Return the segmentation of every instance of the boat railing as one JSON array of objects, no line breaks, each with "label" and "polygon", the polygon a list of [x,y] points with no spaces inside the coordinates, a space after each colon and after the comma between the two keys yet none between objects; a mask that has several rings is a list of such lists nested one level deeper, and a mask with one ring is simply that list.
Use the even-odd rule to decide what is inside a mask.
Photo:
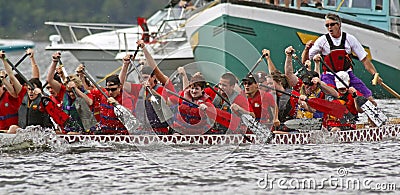
[{"label": "boat railing", "polygon": [[[60,22],[56,22],[48,21],[50,22],[45,22],[46,25],[50,25],[54,27],[58,35],[60,40],[62,44],[68,43],[67,39],[66,38],[65,33],[62,28],[66,28],[68,32],[70,37],[68,39],[70,43],[75,43],[79,41],[81,37],[83,37],[87,35],[91,35],[95,33],[108,31],[112,31],[125,28],[133,27],[137,26],[133,24],[120,24],[98,23],[80,23]],[[76,31],[78,30],[82,30],[86,31],[86,33],[78,32]]]},{"label": "boat railing", "polygon": [[[309,0],[307,4],[300,0],[292,0],[286,7],[296,9],[320,13],[326,13],[330,12],[337,13],[344,19],[353,21],[357,21],[363,24],[368,25],[372,27],[378,28],[391,34],[398,37],[400,34],[400,6],[399,0],[340,0],[310,1]],[[262,4],[269,4],[264,0],[221,0],[228,2],[246,2],[250,1]],[[280,0],[280,4],[276,5],[280,7],[285,6]]]}]

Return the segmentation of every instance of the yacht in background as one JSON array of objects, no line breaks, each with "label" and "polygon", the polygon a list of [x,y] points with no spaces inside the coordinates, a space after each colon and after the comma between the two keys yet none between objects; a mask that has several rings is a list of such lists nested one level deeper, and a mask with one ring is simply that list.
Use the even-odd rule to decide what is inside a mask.
[{"label": "yacht in background", "polygon": [[[110,24],[88,23],[47,22],[44,24],[53,26],[58,34],[49,36],[51,44],[46,47],[46,50],[61,51],[69,51],[76,57],[79,62],[84,63],[88,71],[99,80],[110,74],[117,73],[122,63],[121,59],[128,53],[133,53],[136,49],[136,41],[142,39],[146,41],[151,48],[152,54],[161,69],[168,75],[175,71],[177,67],[193,62],[194,58],[190,45],[188,42],[185,30],[186,19],[201,11],[210,2],[201,0],[190,1],[194,9],[187,9],[186,6],[181,7],[179,1],[170,1],[170,4],[164,8],[159,10],[153,15],[147,19],[138,18],[138,24]],[[77,37],[83,33],[86,34],[80,39]],[[140,52],[136,60],[142,57]]]}]

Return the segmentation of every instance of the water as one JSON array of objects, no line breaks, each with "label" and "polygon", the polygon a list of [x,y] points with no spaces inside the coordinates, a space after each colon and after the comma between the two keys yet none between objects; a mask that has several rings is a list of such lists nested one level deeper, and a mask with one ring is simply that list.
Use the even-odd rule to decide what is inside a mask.
[{"label": "water", "polygon": [[[109,144],[87,143],[78,145],[58,143],[41,148],[36,148],[14,151],[5,151],[0,154],[0,194],[188,194],[194,193],[199,194],[209,193],[216,194],[263,194],[267,193],[282,194],[297,194],[301,193],[314,194],[335,194],[398,193],[400,186],[400,174],[399,138],[377,143],[298,145],[232,146],[174,146],[152,145],[145,147],[138,147],[128,144]],[[43,51],[44,44],[37,44],[35,56],[42,74],[47,74],[47,68],[51,61],[51,52]],[[400,101],[395,99],[378,100],[378,104],[390,118],[400,118],[400,111],[397,109]],[[79,62],[67,52],[63,54],[63,64],[72,64],[66,68],[72,72]],[[20,66],[22,72],[30,74],[29,59]],[[16,62],[23,53],[9,54],[9,59]],[[294,191],[293,187],[306,188]],[[311,181],[315,185],[308,185]],[[396,190],[391,189],[395,186]]]}]

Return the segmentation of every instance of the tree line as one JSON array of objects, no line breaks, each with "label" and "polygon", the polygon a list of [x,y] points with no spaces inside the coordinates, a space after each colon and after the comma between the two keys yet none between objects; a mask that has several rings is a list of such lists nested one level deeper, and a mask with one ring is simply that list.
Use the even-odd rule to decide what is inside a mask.
[{"label": "tree line", "polygon": [[0,39],[29,39],[35,41],[47,41],[48,36],[55,33],[54,28],[43,23],[47,21],[68,22],[113,23],[120,23],[131,24],[136,23],[136,17],[149,17],[157,10],[166,6],[169,0],[85,0],[87,1],[79,0],[20,0],[16,1],[0,1]]}]

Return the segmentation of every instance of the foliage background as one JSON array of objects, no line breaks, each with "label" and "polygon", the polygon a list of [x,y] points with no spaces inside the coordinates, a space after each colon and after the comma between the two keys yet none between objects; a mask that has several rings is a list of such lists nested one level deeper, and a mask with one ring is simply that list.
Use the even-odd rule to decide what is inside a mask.
[{"label": "foliage background", "polygon": [[83,22],[106,23],[116,23],[135,24],[137,17],[150,17],[155,11],[164,7],[168,4],[169,0],[32,0],[0,0],[0,38],[29,39],[35,41],[47,41],[49,35],[56,33],[52,26],[45,25],[44,22],[48,21],[65,22]]}]

